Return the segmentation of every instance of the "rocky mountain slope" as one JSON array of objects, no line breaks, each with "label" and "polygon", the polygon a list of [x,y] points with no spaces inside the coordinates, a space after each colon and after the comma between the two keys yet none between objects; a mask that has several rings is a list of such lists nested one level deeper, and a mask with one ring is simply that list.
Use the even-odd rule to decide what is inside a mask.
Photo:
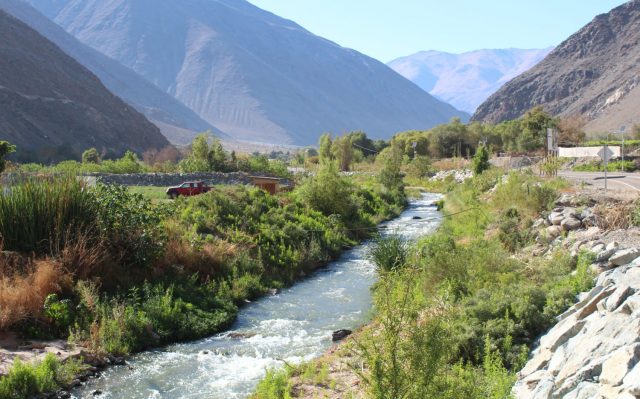
[{"label": "rocky mountain slope", "polygon": [[82,43],[68,33],[63,29],[22,0],[0,0],[0,8],[22,21],[54,43],[64,51],[95,74],[108,89],[144,114],[161,129],[163,133],[170,141],[180,144],[190,142],[197,132],[210,130],[220,136],[225,136],[199,117],[192,110],[133,71],[112,59]]},{"label": "rocky mountain slope", "polygon": [[561,44],[536,66],[509,82],[480,106],[472,118],[488,122],[496,122],[519,117],[535,105],[542,105],[551,113],[562,116],[583,115],[589,122],[586,130],[616,130],[622,125],[628,125],[640,121],[640,115],[637,111],[640,106],[640,23],[640,0],[632,0],[596,18]]},{"label": "rocky mountain slope", "polygon": [[393,69],[431,94],[463,111],[473,113],[480,104],[507,82],[534,66],[546,56],[553,49],[500,49],[480,50],[458,54],[435,51],[425,51],[391,61],[388,65]]},{"label": "rocky mountain slope", "polygon": [[396,132],[408,129],[423,129],[445,122],[456,115],[466,119],[465,114],[434,98],[378,61],[314,35],[296,24],[260,9],[243,0],[176,0],[159,2],[154,0],[29,0],[33,5],[83,42],[129,67],[181,101],[208,122],[234,137],[247,140],[288,144],[314,144],[320,134],[327,131],[338,133],[355,129],[365,130],[372,137],[389,137]]},{"label": "rocky mountain slope", "polygon": [[41,35],[20,21],[0,10],[0,140],[7,140],[19,147],[18,158],[46,161],[79,156],[83,150],[92,146],[110,153],[118,154],[130,149],[141,152],[150,148],[160,148],[169,144],[157,128],[142,115],[109,92],[94,75]]}]

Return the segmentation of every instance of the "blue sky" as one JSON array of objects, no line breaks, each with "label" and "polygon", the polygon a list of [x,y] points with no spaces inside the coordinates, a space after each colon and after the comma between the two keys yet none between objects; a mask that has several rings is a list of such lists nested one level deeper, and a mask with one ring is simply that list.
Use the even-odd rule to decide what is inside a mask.
[{"label": "blue sky", "polygon": [[558,44],[595,17],[625,2],[620,0],[407,0],[248,0],[253,4],[297,23],[314,33],[336,42],[343,46],[352,48],[385,62],[423,50],[438,50],[456,53],[485,48],[544,48]]}]

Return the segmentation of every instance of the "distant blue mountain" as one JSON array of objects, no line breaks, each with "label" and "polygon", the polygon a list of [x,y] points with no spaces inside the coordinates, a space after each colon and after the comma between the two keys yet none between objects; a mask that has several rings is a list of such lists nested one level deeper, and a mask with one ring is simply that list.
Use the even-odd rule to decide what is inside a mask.
[{"label": "distant blue mountain", "polygon": [[388,65],[403,76],[412,81],[429,93],[461,110],[471,113],[492,94],[510,80],[531,68],[543,59],[553,48],[531,50],[511,49],[480,50],[459,54],[454,54],[436,51],[425,51],[391,61]]},{"label": "distant blue mountain", "polygon": [[81,41],[133,70],[192,109],[207,122],[236,138],[254,141],[304,145],[314,143],[322,132],[340,133],[351,130],[364,130],[374,138],[389,138],[396,132],[411,129],[425,129],[447,121],[456,116],[466,119],[470,116],[433,97],[377,60],[314,35],[295,23],[258,8],[243,0],[27,0]]}]

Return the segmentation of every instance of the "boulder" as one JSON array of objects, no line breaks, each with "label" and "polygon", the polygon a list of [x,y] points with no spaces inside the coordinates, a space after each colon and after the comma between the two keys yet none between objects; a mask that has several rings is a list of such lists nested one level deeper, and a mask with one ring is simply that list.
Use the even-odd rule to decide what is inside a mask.
[{"label": "boulder", "polygon": [[352,334],[352,331],[347,329],[339,329],[341,330],[334,331],[332,334],[332,341],[334,342],[339,341],[343,339]]},{"label": "boulder", "polygon": [[551,351],[555,351],[560,346],[574,336],[581,330],[585,323],[584,320],[578,320],[574,317],[569,317],[558,324],[546,335],[541,338],[540,343],[540,347]]},{"label": "boulder", "polygon": [[595,261],[598,262],[603,262],[608,261],[611,256],[616,252],[616,249],[607,249],[605,248],[604,250],[597,254]]},{"label": "boulder", "polygon": [[619,349],[612,354],[602,365],[602,371],[599,378],[599,382],[605,384],[615,386],[622,384],[624,378],[634,367],[638,362],[640,355],[640,344],[634,344]]},{"label": "boulder", "polygon": [[637,363],[633,369],[624,377],[623,381],[623,385],[628,392],[634,395],[640,396],[640,363]]},{"label": "boulder", "polygon": [[614,253],[609,259],[610,263],[616,266],[621,266],[630,263],[639,257],[640,257],[640,250],[637,248],[630,248],[632,249],[619,250]]},{"label": "boulder", "polygon": [[552,225],[554,226],[549,226],[546,230],[547,233],[550,237],[555,238],[560,236],[562,232],[562,228],[558,225]]},{"label": "boulder", "polygon": [[606,300],[605,309],[610,312],[614,311],[631,295],[635,294],[635,289],[627,285],[618,286],[611,296]]},{"label": "boulder", "polygon": [[549,220],[552,225],[554,225],[559,226],[561,223],[565,218],[565,216],[563,214],[553,213],[549,216]]}]

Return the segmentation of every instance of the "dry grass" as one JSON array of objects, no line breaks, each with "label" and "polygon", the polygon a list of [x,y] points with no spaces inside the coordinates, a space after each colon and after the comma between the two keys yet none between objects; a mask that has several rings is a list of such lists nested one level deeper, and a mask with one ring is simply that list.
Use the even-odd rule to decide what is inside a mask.
[{"label": "dry grass", "polygon": [[602,230],[610,230],[627,229],[632,226],[632,214],[634,207],[633,205],[621,203],[623,204],[605,204],[599,205],[593,210],[597,217],[598,227]]},{"label": "dry grass", "polygon": [[72,285],[72,277],[66,273],[60,263],[47,259],[35,261],[28,266],[28,270],[24,273],[9,273],[0,277],[0,331],[4,331],[27,319],[41,317],[44,303],[47,296],[53,293],[58,293]]},{"label": "dry grass", "polygon": [[63,249],[60,252],[59,259],[65,271],[72,275],[79,280],[84,280],[101,274],[103,267],[107,264],[108,254],[106,249],[103,243],[90,238],[88,234],[82,234],[72,235],[70,234],[66,237]]},{"label": "dry grass", "polygon": [[166,245],[165,256],[158,261],[156,265],[156,273],[161,273],[166,270],[178,268],[188,274],[192,274],[196,273],[203,277],[215,277],[227,275],[226,265],[228,264],[228,259],[235,257],[238,252],[238,247],[225,241],[217,240],[211,243],[204,244],[200,247],[195,247],[181,238],[170,236]]},{"label": "dry grass", "polygon": [[445,170],[455,170],[469,168],[471,163],[469,160],[462,158],[449,158],[445,159],[438,160],[433,162],[432,165],[435,169],[440,171]]}]

